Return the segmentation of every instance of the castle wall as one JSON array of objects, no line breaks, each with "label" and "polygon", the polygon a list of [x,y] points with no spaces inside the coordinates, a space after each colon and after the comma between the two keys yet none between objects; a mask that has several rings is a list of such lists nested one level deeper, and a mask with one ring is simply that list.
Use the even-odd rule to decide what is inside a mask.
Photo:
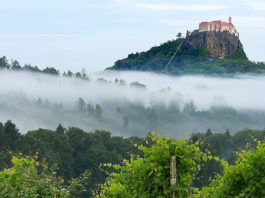
[{"label": "castle wall", "polygon": [[199,29],[199,32],[208,31],[210,31],[210,26],[205,25],[201,25]]},{"label": "castle wall", "polygon": [[227,31],[234,35],[238,37],[239,35],[235,28],[233,27],[235,26],[222,25],[214,24],[216,25],[209,24],[211,25],[204,24],[200,24],[199,28],[199,32],[209,31],[213,31],[220,32]]}]

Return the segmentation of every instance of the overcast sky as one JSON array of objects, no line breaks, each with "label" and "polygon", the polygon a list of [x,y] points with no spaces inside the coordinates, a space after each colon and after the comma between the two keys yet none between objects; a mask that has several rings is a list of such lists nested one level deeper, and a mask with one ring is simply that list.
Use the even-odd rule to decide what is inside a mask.
[{"label": "overcast sky", "polygon": [[21,64],[28,63],[41,67],[52,66],[64,71],[69,69],[74,71],[78,71],[84,67],[89,72],[100,71],[107,67],[112,66],[116,60],[126,57],[129,53],[147,50],[153,46],[175,38],[178,32],[184,33],[188,30],[198,29],[198,25],[201,21],[220,20],[227,20],[230,15],[234,24],[239,32],[241,41],[248,56],[251,60],[260,61],[265,61],[265,0],[260,1],[246,0],[224,0],[220,1],[210,0],[184,0],[186,1],[168,0],[159,1],[153,0],[34,0],[11,0],[7,1],[1,0],[0,11],[1,28],[0,35],[0,56],[5,55],[7,58],[19,60]]}]

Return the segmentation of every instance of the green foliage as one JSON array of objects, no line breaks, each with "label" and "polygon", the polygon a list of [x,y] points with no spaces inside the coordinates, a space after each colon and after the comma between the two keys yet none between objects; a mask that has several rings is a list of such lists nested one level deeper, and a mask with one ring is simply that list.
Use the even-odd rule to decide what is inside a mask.
[{"label": "green foliage", "polygon": [[48,163],[52,165],[55,164],[58,166],[57,174],[63,176],[68,179],[73,175],[73,165],[74,161],[73,156],[73,150],[71,145],[68,140],[68,137],[64,134],[57,133],[51,130],[39,129],[40,130],[31,131],[24,135],[16,141],[16,147],[15,151],[23,153],[24,155],[28,155],[32,156],[38,153],[39,159],[46,158]]},{"label": "green foliage", "polygon": [[78,98],[77,102],[76,103],[76,109],[81,112],[85,112],[86,106],[86,104],[83,98]]},{"label": "green foliage", "polygon": [[[223,172],[223,163],[227,169],[227,164],[222,159],[226,160],[235,167],[231,172],[238,169],[239,171],[237,159],[244,163],[250,163],[245,166],[254,168],[252,169],[258,171],[264,170],[257,166],[261,161],[263,167],[264,159],[258,154],[255,159],[261,159],[258,161],[250,161],[251,157],[245,158],[235,156],[234,152],[239,151],[248,144],[251,151],[256,152],[255,148],[258,144],[256,140],[263,140],[265,137],[265,130],[257,131],[246,129],[234,135],[230,135],[228,129],[225,133],[217,134],[208,129],[206,133],[194,133],[188,141],[182,140],[174,140],[171,138],[160,138],[157,136],[149,136],[145,139],[136,137],[126,138],[111,136],[111,133],[106,131],[96,131],[92,133],[88,133],[78,128],[71,127],[67,129],[60,125],[54,130],[38,129],[40,130],[30,131],[25,134],[20,134],[15,125],[10,120],[4,124],[0,123],[0,146],[1,150],[0,155],[0,171],[12,167],[11,161],[12,153],[17,153],[21,152],[26,155],[34,155],[38,152],[39,159],[46,158],[47,163],[44,164],[48,170],[53,170],[52,175],[61,176],[66,180],[70,180],[70,183],[65,181],[64,185],[58,187],[59,189],[66,188],[70,197],[92,197],[92,192],[98,192],[98,184],[104,183],[107,177],[106,170],[108,166],[111,167],[108,171],[113,172],[108,179],[103,187],[101,196],[110,197],[155,197],[156,194],[162,197],[166,197],[172,190],[176,190],[178,197],[180,192],[182,197],[193,196],[203,196],[194,194],[200,188],[204,187],[202,193],[213,193],[221,191],[219,183],[215,185],[212,183],[210,187],[206,188],[209,183],[209,178],[215,179],[217,174],[221,175]],[[177,162],[178,178],[179,184],[172,189],[169,185],[169,160],[172,155],[177,156]],[[42,169],[42,165],[36,166],[37,174],[42,174]],[[253,178],[249,177],[243,185],[251,183]],[[59,169],[49,169],[56,164]],[[217,177],[216,181],[223,180],[222,177]],[[125,121],[124,128],[128,125],[127,121]],[[43,163],[34,159],[35,163]],[[149,117],[155,123],[155,118]],[[50,175],[51,172],[48,171],[44,173]],[[150,117],[154,112],[150,110]],[[247,172],[251,172],[251,170],[247,169]],[[163,111],[155,113],[160,114]],[[257,177],[256,183],[259,182]],[[236,175],[240,174],[236,171]],[[107,165],[102,167],[103,164]]]},{"label": "green foliage", "polygon": [[10,67],[10,63],[9,65],[8,61],[5,56],[4,56],[0,58],[0,69],[9,69]]},{"label": "green foliage", "polygon": [[21,70],[22,68],[19,62],[15,60],[13,62],[11,59],[11,69],[14,70]]},{"label": "green foliage", "polygon": [[[32,72],[41,73],[58,76],[61,73],[56,68],[52,67],[47,67],[42,70],[37,66],[33,66],[30,64],[26,64],[23,66],[19,65],[21,64],[16,60],[11,60],[11,63],[9,63],[8,59],[4,56],[2,57],[0,57],[0,70],[2,69],[20,71],[27,71]],[[64,72],[62,76],[66,77],[70,77],[75,76],[73,77],[77,78],[90,81],[89,75],[88,77],[84,69],[80,72],[82,73],[78,72],[75,75],[73,72],[69,71],[66,73]]]},{"label": "green foliage", "polygon": [[258,142],[257,148],[253,148],[248,151],[241,151],[238,155],[238,159],[234,165],[229,166],[226,164],[224,164],[225,169],[224,176],[220,176],[220,177],[212,181],[210,187],[204,187],[201,193],[201,197],[213,197],[222,198],[235,197],[240,198],[261,197],[265,197],[265,191],[264,187],[265,183],[265,143]]},{"label": "green foliage", "polygon": [[11,162],[12,157],[12,153],[7,151],[8,150],[1,150],[0,153],[0,170],[3,170],[5,168],[11,167],[12,163]]},{"label": "green foliage", "polygon": [[[193,176],[192,173],[196,172],[199,167],[196,166],[196,162],[200,162],[202,157],[207,159],[207,156],[202,154],[199,149],[195,144],[189,144],[184,140],[174,140],[171,138],[161,138],[158,136],[151,136],[151,147],[139,146],[138,149],[144,152],[144,158],[132,156],[130,160],[124,160],[122,165],[117,165],[107,164],[104,166],[113,167],[117,172],[111,174],[102,188],[101,194],[97,196],[102,198],[135,197],[147,198],[150,197],[169,197],[174,190],[179,197],[187,197],[190,195]],[[177,177],[178,182],[177,185],[171,188],[170,183],[170,156],[176,156],[177,166]]]},{"label": "green foliage", "polygon": [[64,134],[66,130],[60,123],[56,129],[56,132],[60,134]]},{"label": "green foliage", "polygon": [[15,124],[14,124],[9,120],[5,123],[4,128],[5,134],[7,142],[7,144],[10,149],[14,149],[15,145],[14,145],[16,140],[19,138],[20,134],[18,131],[20,131],[16,128]]},{"label": "green foliage", "polygon": [[59,71],[52,67],[46,67],[45,70],[44,68],[42,72],[45,73],[55,75],[59,75]]},{"label": "green foliage", "polygon": [[97,119],[101,119],[103,111],[100,105],[97,104],[95,108],[95,116]]},{"label": "green foliage", "polygon": [[29,64],[25,64],[23,68],[22,69],[26,71],[35,72],[41,72],[41,71],[37,66],[33,66]]},{"label": "green foliage", "polygon": [[157,47],[153,47],[149,50],[145,52],[133,54],[129,54],[127,58],[120,60],[116,61],[114,65],[114,67],[108,69],[123,70],[136,70],[151,71],[155,71],[164,69],[165,66],[175,51],[177,46],[178,46],[182,40],[179,39],[175,40],[169,41]]},{"label": "green foliage", "polygon": [[[240,152],[243,148],[244,150],[248,144],[252,148],[256,147],[257,143],[255,140],[256,139],[260,141],[264,140],[265,136],[265,130],[260,131],[256,131],[248,129],[238,132],[234,135],[232,137],[227,129],[225,133],[219,133],[213,134],[209,128],[206,133],[202,134],[203,133],[197,133],[192,135],[190,139],[191,142],[195,142],[197,141],[201,142],[200,147],[201,151],[206,152],[210,151],[213,156],[218,157],[225,160],[229,162],[229,164],[234,164],[238,157],[235,152]],[[208,186],[210,183],[209,178],[213,179],[219,174],[223,174],[223,167],[221,163],[214,160],[209,160],[205,163],[201,164],[201,170],[197,174],[193,184],[196,187],[200,188],[204,186]]]},{"label": "green foliage", "polygon": [[69,193],[67,189],[63,188],[63,179],[57,178],[55,174],[55,170],[49,168],[45,162],[41,163],[38,162],[34,159],[27,157],[23,157],[19,156],[17,157],[13,157],[12,161],[13,167],[9,169],[5,169],[0,172],[0,197],[5,198],[22,198],[49,197],[53,198],[68,197]]},{"label": "green foliage", "polygon": [[70,184],[68,188],[71,195],[71,197],[77,198],[78,197],[87,197],[87,192],[90,196],[91,194],[91,192],[88,192],[90,188],[92,182],[91,179],[91,173],[89,171],[85,171],[79,178],[73,178],[69,181],[69,185]]},{"label": "green foliage", "polygon": [[131,85],[130,86],[135,88],[144,89],[147,87],[145,85],[138,82],[133,82],[129,84]]}]

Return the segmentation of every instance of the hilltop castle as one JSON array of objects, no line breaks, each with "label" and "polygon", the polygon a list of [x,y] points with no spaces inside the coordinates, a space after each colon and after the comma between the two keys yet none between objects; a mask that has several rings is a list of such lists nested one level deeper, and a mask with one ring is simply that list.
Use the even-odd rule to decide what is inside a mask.
[{"label": "hilltop castle", "polygon": [[233,18],[229,17],[228,23],[220,20],[208,22],[201,22],[199,25],[199,32],[211,31],[220,32],[227,31],[236,36],[237,37],[239,37],[239,33],[236,31],[235,27],[232,23],[232,19]]}]

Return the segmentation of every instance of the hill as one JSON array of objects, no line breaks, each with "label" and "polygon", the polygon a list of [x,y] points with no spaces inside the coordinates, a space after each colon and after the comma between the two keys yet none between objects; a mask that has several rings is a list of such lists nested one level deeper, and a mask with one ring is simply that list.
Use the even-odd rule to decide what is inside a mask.
[{"label": "hill", "polygon": [[[263,73],[265,70],[265,64],[261,62],[256,63],[249,60],[244,51],[242,43],[240,41],[238,36],[234,35],[227,31],[220,32],[210,31],[199,32],[199,30],[195,30],[190,34],[187,30],[186,38],[180,38],[165,42],[159,46],[156,46],[147,51],[133,54],[129,54],[127,58],[116,61],[112,67],[106,68],[109,70],[124,70],[147,71],[151,71],[172,74],[218,74],[253,73]],[[171,59],[173,60],[168,64]]]}]

